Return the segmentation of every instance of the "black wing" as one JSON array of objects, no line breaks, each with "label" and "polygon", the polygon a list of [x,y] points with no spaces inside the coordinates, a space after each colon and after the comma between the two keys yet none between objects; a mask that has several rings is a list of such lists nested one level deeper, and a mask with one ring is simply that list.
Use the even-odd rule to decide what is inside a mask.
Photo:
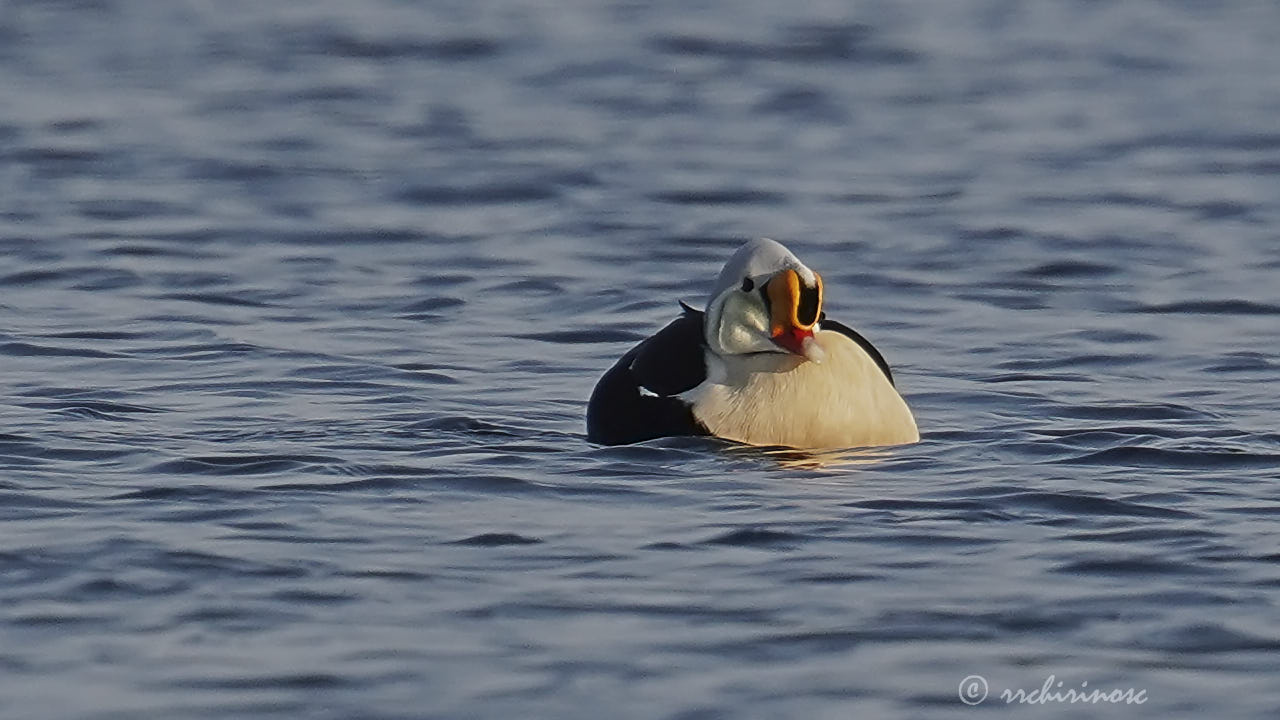
[{"label": "black wing", "polygon": [[843,324],[827,318],[824,312],[820,319],[820,326],[824,329],[836,331],[848,337],[861,347],[869,355],[884,374],[891,385],[895,385],[892,373],[888,364],[884,357],[872,343],[855,330]]},{"label": "black wing", "polygon": [[[705,435],[709,432],[695,419],[689,406],[676,395],[696,387],[706,378],[702,313],[683,305],[684,314],[625,354],[599,381],[589,401],[587,412],[588,441],[607,445],[627,444],[660,437],[688,435]],[[641,388],[651,393],[642,395]]]}]

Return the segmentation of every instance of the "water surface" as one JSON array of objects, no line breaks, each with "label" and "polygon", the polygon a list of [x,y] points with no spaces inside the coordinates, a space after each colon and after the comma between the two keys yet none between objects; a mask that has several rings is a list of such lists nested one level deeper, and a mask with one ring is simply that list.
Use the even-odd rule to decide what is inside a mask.
[{"label": "water surface", "polygon": [[[571,718],[972,717],[956,690],[966,675],[984,675],[996,708],[1003,688],[1037,689],[1051,674],[1071,687],[1144,688],[1148,702],[1122,708],[1053,704],[1010,711],[1036,717],[1270,717],[1280,712],[1278,587],[1280,267],[1280,13],[1270,4],[1032,2],[796,3],[281,2],[153,3],[136,0],[14,1],[0,10],[0,379],[0,713],[6,717]],[[720,264],[748,236],[782,239],[827,280],[829,313],[858,328],[884,351],[925,435],[915,447],[811,456],[686,438],[604,449],[584,442],[584,402],[598,376],[627,348],[672,318],[681,299],[700,307]]]}]

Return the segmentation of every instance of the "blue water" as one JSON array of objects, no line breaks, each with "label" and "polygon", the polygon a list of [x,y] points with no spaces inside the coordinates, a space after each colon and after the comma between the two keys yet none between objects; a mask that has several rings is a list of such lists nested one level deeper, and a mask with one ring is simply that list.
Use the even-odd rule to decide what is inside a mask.
[{"label": "blue water", "polygon": [[[1098,2],[806,2],[524,2],[8,0],[0,17],[0,718],[967,718],[1004,707],[1001,690],[1043,686],[1143,689],[1146,703],[1117,707],[1050,702],[997,711],[1020,717],[1262,718],[1280,716],[1280,131],[1280,10],[1274,3]],[[685,438],[607,449],[585,443],[582,414],[594,380],[626,349],[675,315],[680,298],[700,307],[718,267],[744,238],[778,237],[825,277],[830,314],[858,328],[884,351],[925,435],[915,447],[812,456]],[[990,697],[975,710],[957,696],[966,675],[988,680]]]}]

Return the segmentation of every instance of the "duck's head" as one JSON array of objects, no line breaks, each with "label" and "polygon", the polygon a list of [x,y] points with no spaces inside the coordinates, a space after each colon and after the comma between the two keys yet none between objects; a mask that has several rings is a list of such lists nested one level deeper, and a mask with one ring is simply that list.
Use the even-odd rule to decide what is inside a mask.
[{"label": "duck's head", "polygon": [[799,356],[814,362],[822,362],[823,351],[814,338],[822,311],[823,289],[821,277],[802,263],[798,258],[780,243],[764,238],[750,241],[737,250],[722,269],[707,304],[704,329],[706,340],[712,351],[722,356],[774,353]]}]

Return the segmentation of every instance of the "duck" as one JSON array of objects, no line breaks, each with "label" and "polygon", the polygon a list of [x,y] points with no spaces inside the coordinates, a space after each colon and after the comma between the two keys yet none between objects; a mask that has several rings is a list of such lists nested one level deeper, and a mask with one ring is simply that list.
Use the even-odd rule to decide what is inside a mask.
[{"label": "duck", "polygon": [[743,444],[808,449],[875,447],[909,444],[921,439],[914,415],[897,389],[891,368],[882,353],[855,329],[825,316],[823,278],[778,241],[762,237],[745,243],[728,259],[717,278],[702,312],[680,302],[681,315],[625,353],[598,381],[587,404],[587,441],[611,446],[675,436],[712,436]]}]

